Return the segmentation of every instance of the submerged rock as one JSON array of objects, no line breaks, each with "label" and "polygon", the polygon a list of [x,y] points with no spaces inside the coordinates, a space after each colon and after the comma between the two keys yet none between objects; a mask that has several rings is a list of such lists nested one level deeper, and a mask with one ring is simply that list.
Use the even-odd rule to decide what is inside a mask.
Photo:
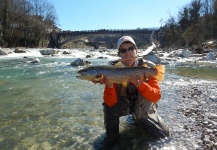
[{"label": "submerged rock", "polygon": [[40,58],[33,58],[24,62],[27,62],[25,63],[37,64],[41,63],[39,59]]}]

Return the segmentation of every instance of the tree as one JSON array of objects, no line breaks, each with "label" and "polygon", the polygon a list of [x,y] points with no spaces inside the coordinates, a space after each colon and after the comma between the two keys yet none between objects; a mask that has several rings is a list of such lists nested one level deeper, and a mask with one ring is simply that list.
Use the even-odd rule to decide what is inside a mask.
[{"label": "tree", "polygon": [[190,21],[189,20],[189,10],[187,6],[186,5],[183,9],[183,12],[180,12],[179,22],[178,22],[180,26],[181,30],[186,30],[189,26]]},{"label": "tree", "polygon": [[217,0],[215,0],[213,4],[213,8],[214,10],[212,18],[213,22],[213,28],[214,32],[213,33],[215,38],[217,38]]},{"label": "tree", "polygon": [[48,37],[47,35],[51,29],[55,26],[57,20],[55,10],[53,5],[49,3],[45,0],[0,0],[0,4],[2,3],[4,5],[0,5],[0,27],[2,26],[2,29],[0,28],[0,32],[2,36],[1,43],[5,43],[5,45],[9,47],[18,46],[29,46],[34,47],[43,46],[44,41]]},{"label": "tree", "polygon": [[201,17],[200,22],[202,23],[204,35],[204,40],[207,41],[205,40],[211,36],[213,36],[214,30],[213,25],[214,27],[214,21],[212,17],[213,17],[214,11],[214,1],[216,0],[204,0],[204,2],[202,4],[202,16],[204,17]]},{"label": "tree", "polygon": [[189,19],[191,23],[197,23],[199,19],[201,11],[202,5],[201,1],[199,0],[193,0],[190,5],[189,10]]}]

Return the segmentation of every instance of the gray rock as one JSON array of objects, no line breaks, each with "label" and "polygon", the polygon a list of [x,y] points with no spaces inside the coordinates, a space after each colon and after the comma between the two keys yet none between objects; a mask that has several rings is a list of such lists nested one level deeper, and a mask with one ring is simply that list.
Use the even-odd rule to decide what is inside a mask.
[{"label": "gray rock", "polygon": [[214,114],[210,113],[208,117],[210,119],[217,119],[217,114]]},{"label": "gray rock", "polygon": [[24,62],[28,63],[35,64],[41,63],[39,59],[40,58],[36,58],[34,59],[32,59]]},{"label": "gray rock", "polygon": [[86,61],[80,58],[77,59],[69,65],[74,66],[82,66],[87,65],[92,63],[90,61]]},{"label": "gray rock", "polygon": [[183,50],[182,54],[183,58],[187,58],[191,56],[193,54],[188,50]]},{"label": "gray rock", "polygon": [[206,56],[207,60],[216,60],[215,54],[212,52],[208,53]]},{"label": "gray rock", "polygon": [[57,51],[50,49],[52,50],[40,50],[41,55],[50,55],[57,54]]},{"label": "gray rock", "polygon": [[0,55],[7,55],[9,53],[5,51],[3,51],[5,50],[0,49]]},{"label": "gray rock", "polygon": [[65,55],[70,54],[71,54],[71,52],[65,51],[61,54],[67,54]]},{"label": "gray rock", "polygon": [[214,142],[214,146],[213,144],[214,148],[217,148],[217,142],[215,144]]},{"label": "gray rock", "polygon": [[143,58],[144,59],[152,62],[156,64],[160,64],[161,62],[161,60],[156,54],[152,53],[147,54],[149,55],[144,55]]},{"label": "gray rock", "polygon": [[14,53],[27,53],[27,51],[25,50],[16,48],[14,51]]}]

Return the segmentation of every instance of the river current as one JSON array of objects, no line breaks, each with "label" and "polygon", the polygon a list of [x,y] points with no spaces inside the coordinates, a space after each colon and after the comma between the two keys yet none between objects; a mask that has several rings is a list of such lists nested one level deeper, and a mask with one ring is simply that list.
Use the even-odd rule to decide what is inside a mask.
[{"label": "river current", "polygon": [[[95,150],[102,149],[103,138],[105,134],[103,119],[103,109],[102,105],[103,99],[102,100],[104,86],[99,84],[95,85],[90,82],[76,79],[77,71],[83,67],[73,67],[69,65],[77,58],[40,57],[41,64],[33,64],[25,63],[25,58],[12,58],[0,58],[0,149],[7,150],[14,149],[18,150],[29,149],[60,149]],[[192,122],[177,110],[184,107],[181,96],[178,91],[180,86],[186,85],[195,82],[203,82],[203,79],[195,79],[188,77],[178,76],[176,72],[181,70],[167,64],[165,79],[160,85],[162,90],[162,98],[159,102],[159,114],[169,126],[171,131],[171,138],[166,140],[158,141],[153,140],[144,132],[140,130],[131,123],[130,116],[125,116],[120,118],[120,131],[122,139],[119,146],[125,149],[180,149],[197,148],[194,137],[190,132],[186,132],[183,128],[184,122]],[[89,58],[93,65],[107,65],[109,60],[105,59]],[[213,79],[205,82],[212,82]],[[215,73],[211,73],[216,78]],[[189,72],[185,70],[185,73]]]}]

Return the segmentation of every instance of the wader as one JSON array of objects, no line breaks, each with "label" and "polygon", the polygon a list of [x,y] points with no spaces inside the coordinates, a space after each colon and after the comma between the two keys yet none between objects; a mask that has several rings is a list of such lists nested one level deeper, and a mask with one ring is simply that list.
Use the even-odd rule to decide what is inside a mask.
[{"label": "wader", "polygon": [[[104,109],[104,122],[106,130],[106,137],[105,141],[108,145],[118,140],[117,139],[119,134],[119,117],[127,115],[132,114],[135,116],[137,123],[143,127],[146,131],[152,135],[157,138],[164,138],[169,136],[169,130],[167,126],[162,119],[158,114],[157,108],[157,104],[152,103],[152,102],[147,100],[139,93],[137,89],[133,84],[129,84],[127,87],[123,87],[121,84],[117,84],[117,89],[118,102],[114,105],[111,107],[107,106],[106,103],[103,103]],[[140,62],[139,65],[143,64],[144,63]]]}]

